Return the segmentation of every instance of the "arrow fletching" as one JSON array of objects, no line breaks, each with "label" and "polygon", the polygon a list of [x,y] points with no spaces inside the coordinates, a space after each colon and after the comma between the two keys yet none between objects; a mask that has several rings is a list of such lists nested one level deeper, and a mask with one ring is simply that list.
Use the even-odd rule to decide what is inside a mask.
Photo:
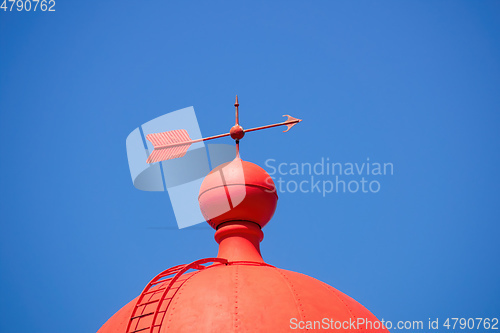
[{"label": "arrow fletching", "polygon": [[148,158],[146,163],[152,163],[183,157],[192,143],[192,141],[186,130],[183,129],[179,130],[175,130],[159,133],[149,134],[145,137],[153,144],[154,149]]}]

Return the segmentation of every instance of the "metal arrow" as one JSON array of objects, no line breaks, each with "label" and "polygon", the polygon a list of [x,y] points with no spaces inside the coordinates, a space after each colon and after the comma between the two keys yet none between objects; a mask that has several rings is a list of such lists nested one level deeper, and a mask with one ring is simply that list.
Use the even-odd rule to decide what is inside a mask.
[{"label": "metal arrow", "polygon": [[237,154],[239,151],[239,140],[243,137],[245,133],[260,130],[281,126],[287,126],[287,129],[282,132],[288,132],[293,126],[302,121],[289,115],[282,115],[288,119],[284,122],[261,126],[245,130],[239,125],[238,97],[236,95],[236,101],[235,105],[236,111],[236,121],[235,126],[231,127],[231,132],[208,137],[192,140],[186,130],[182,129],[150,134],[146,135],[146,139],[150,141],[153,145],[154,149],[148,158],[146,163],[152,163],[183,157],[186,153],[191,144],[229,136],[236,140],[237,148]]}]

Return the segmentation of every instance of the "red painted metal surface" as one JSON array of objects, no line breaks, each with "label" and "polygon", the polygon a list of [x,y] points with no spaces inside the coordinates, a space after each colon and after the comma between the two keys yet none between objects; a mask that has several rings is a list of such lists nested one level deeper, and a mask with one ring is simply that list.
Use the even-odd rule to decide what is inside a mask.
[{"label": "red painted metal surface", "polygon": [[[348,332],[373,332],[384,333],[388,330],[365,329],[361,330],[344,329],[332,330],[310,329],[290,329],[293,323],[312,321],[322,321],[324,317],[329,320],[341,322],[356,321],[358,317],[373,322],[377,321],[375,316],[355,300],[328,285],[309,276],[253,262],[230,262],[226,265],[218,265],[191,275],[169,302],[173,305],[168,307],[161,325],[153,332],[164,333],[201,333],[260,332],[264,333],[295,332],[329,332],[333,331]],[[124,333],[126,327],[120,321],[120,311],[131,313],[127,305],[108,321],[98,333]]]},{"label": "red painted metal surface", "polygon": [[[129,333],[146,332],[151,333],[158,332],[163,322],[164,315],[167,311],[173,297],[182,284],[187,280],[180,279],[187,271],[191,269],[199,271],[208,268],[202,264],[211,263],[227,264],[227,260],[219,258],[207,258],[198,260],[189,264],[176,266],[168,269],[161,273],[151,280],[137,299],[133,309],[125,332]],[[187,278],[193,275],[187,275]]]},{"label": "red painted metal surface", "polygon": [[244,136],[245,132],[241,126],[239,125],[234,125],[230,130],[230,135],[232,139],[237,140],[241,140]]},{"label": "red painted metal surface", "polygon": [[256,164],[241,160],[238,156],[231,162],[219,166],[210,172],[205,178],[201,186],[198,199],[201,211],[207,222],[216,230],[221,223],[234,220],[244,220],[253,222],[263,227],[268,223],[274,214],[277,204],[278,197],[274,182],[266,171]]},{"label": "red painted metal surface", "polygon": [[283,115],[283,117],[287,117],[287,120],[281,123],[257,127],[246,130],[244,132],[248,132],[260,130],[274,127],[279,126],[283,126],[281,125],[287,126],[287,129],[282,132],[286,132],[288,131],[295,125],[302,121],[303,120],[299,119],[293,117],[289,115]]},{"label": "red painted metal surface", "polygon": [[[150,156],[149,156],[146,163],[152,163],[176,158],[183,157],[191,144],[204,141],[230,136],[236,140],[236,145],[239,146],[239,141],[244,137],[245,133],[280,126],[287,126],[286,132],[293,126],[302,121],[303,120],[286,115],[287,120],[283,122],[264,126],[257,127],[245,130],[239,125],[239,107],[238,98],[236,95],[235,109],[236,107],[236,121],[235,126],[232,127],[229,133],[222,134],[194,140],[191,140],[186,130],[176,130],[159,133],[149,134],[145,137],[153,143],[154,149]],[[239,147],[237,147],[237,151],[239,151]]]},{"label": "red painted metal surface", "polygon": [[[163,333],[208,333],[301,332],[323,332],[328,331],[382,333],[388,332],[385,328],[377,329],[363,326],[358,330],[348,326],[327,330],[319,328],[306,329],[307,325],[323,324],[324,317],[330,323],[344,323],[357,322],[359,318],[372,323],[378,322],[377,318],[358,302],[327,284],[306,275],[277,268],[264,262],[260,254],[259,244],[263,238],[263,233],[256,223],[245,221],[232,221],[221,224],[214,237],[219,244],[218,260],[214,258],[203,259],[187,266],[177,266],[162,273],[149,284],[141,295],[119,311],[102,326],[98,333],[148,332]],[[183,274],[188,267],[197,269],[199,264],[209,261],[217,263],[191,273]],[[155,306],[151,305],[140,314],[134,312],[141,304],[153,301]],[[158,296],[146,301],[143,295],[156,294]],[[175,273],[174,278],[158,283],[165,277]],[[144,320],[135,326],[135,320]]]}]

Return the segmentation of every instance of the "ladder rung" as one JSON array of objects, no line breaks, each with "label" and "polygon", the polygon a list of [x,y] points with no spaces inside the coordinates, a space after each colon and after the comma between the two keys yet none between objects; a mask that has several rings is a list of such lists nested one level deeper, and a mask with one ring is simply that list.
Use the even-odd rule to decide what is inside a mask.
[{"label": "ladder rung", "polygon": [[181,268],[171,269],[173,270],[168,270],[162,274],[157,277],[159,278],[170,275],[177,273],[183,269],[183,267],[179,267]]},{"label": "ladder rung", "polygon": [[168,276],[170,275],[174,275],[179,271],[174,271],[174,272],[162,274],[163,275],[159,275],[155,278],[159,279],[163,279],[163,278]]},{"label": "ladder rung", "polygon": [[144,306],[147,305],[152,304],[159,301],[159,299],[156,299],[156,300],[145,302],[146,303],[137,304],[136,307]]},{"label": "ladder rung", "polygon": [[157,284],[169,281],[169,279],[163,279],[165,280],[160,280],[149,284],[152,286],[157,285]]},{"label": "ladder rung", "polygon": [[135,319],[140,318],[154,314],[154,312],[149,312],[149,313],[138,315],[131,318],[131,320]]},{"label": "ladder rung", "polygon": [[150,327],[145,327],[147,328],[138,329],[131,332],[129,333],[134,333],[146,330],[146,329],[150,329]]},{"label": "ladder rung", "polygon": [[157,292],[162,291],[166,288],[160,288],[155,290],[150,290],[146,292],[145,292],[141,295],[146,295]]}]

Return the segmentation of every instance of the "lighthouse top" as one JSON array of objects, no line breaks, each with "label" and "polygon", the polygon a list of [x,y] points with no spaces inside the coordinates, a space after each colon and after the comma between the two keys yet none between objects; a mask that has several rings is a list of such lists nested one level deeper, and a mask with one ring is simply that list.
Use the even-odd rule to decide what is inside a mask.
[{"label": "lighthouse top", "polygon": [[[214,239],[220,244],[217,258],[205,258],[183,265],[174,266],[160,273],[148,283],[140,295],[122,308],[102,326],[98,333],[112,333],[117,332],[136,333],[141,332],[156,333],[177,332],[181,333],[244,332],[262,332],[317,331],[316,321],[324,318],[328,319],[321,328],[329,331],[389,333],[383,326],[371,327],[359,322],[360,317],[367,322],[378,322],[376,317],[353,299],[330,286],[309,276],[278,268],[264,262],[259,247],[263,237],[262,229],[273,216],[278,198],[272,179],[264,170],[255,164],[241,160],[239,153],[239,142],[248,131],[283,125],[287,125],[287,130],[300,121],[291,117],[283,123],[245,130],[238,124],[238,100],[236,100],[236,122],[229,133],[213,137],[230,136],[236,141],[236,155],[233,161],[219,166],[206,176],[200,188],[198,199],[203,214],[208,223],[216,230]],[[185,130],[154,134],[150,139],[155,145],[155,149],[149,158],[152,162],[181,157],[191,142]],[[355,328],[336,325],[347,322],[358,322]]]}]

